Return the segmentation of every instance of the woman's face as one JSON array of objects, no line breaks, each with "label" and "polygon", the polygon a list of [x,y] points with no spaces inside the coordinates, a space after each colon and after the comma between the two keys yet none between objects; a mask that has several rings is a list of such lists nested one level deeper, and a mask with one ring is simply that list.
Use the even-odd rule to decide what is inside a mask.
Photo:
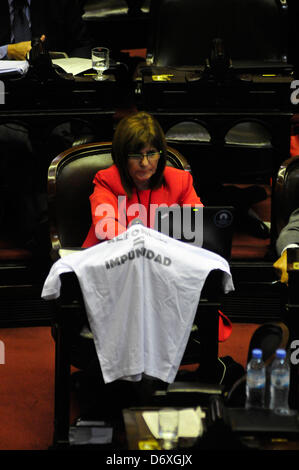
[{"label": "woman's face", "polygon": [[149,181],[151,176],[155,174],[160,156],[159,151],[151,145],[147,145],[141,149],[141,151],[135,154],[128,154],[128,171],[136,187],[141,190],[149,188]]}]

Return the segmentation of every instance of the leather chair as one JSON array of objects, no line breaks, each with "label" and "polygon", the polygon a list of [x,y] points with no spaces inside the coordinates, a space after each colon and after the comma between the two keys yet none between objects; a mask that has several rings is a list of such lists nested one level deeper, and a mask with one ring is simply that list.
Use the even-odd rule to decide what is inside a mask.
[{"label": "leather chair", "polygon": [[93,39],[94,46],[105,45],[111,49],[114,60],[121,49],[138,49],[146,47],[146,35],[149,13],[149,6],[150,0],[86,0],[84,6],[84,11],[83,18]]},{"label": "leather chair", "polygon": [[[48,175],[49,215],[52,249],[52,257],[54,261],[59,259],[59,249],[76,248],[81,247],[91,223],[90,213],[89,198],[93,188],[92,182],[95,174],[98,170],[106,168],[112,164],[111,151],[111,142],[106,143],[93,143],[72,147],[56,157],[50,165]],[[71,353],[72,333],[78,333],[87,320],[81,291],[76,276],[72,273],[65,273],[60,276],[61,280],[61,294],[59,300],[54,302],[53,309],[54,315],[52,332],[55,339],[55,424],[53,445],[56,447],[69,445],[70,403],[70,375],[72,360]],[[198,362],[198,355],[202,358],[200,364],[200,380],[216,384],[211,390],[216,390],[220,394],[221,389],[217,388],[217,378],[222,375],[223,371],[219,371],[218,354],[218,312],[220,305],[219,299],[222,294],[221,271],[212,271],[203,289],[194,324],[200,325],[200,330],[207,333],[201,337],[200,345],[194,348],[195,344],[187,345],[182,364],[188,364]],[[177,151],[168,146],[167,164],[186,171],[190,170],[188,163],[184,157]],[[151,385],[147,392],[151,396]]]},{"label": "leather chair", "polygon": [[282,229],[287,223],[292,212],[298,207],[299,195],[299,156],[295,156],[287,159],[282,163],[278,171],[274,191],[274,201],[273,221],[276,238]]},{"label": "leather chair", "polygon": [[151,63],[161,66],[196,65],[203,64],[210,55],[213,40],[217,38],[222,39],[226,50],[233,63],[240,63],[251,65],[255,62],[271,62],[283,65],[287,60],[287,30],[288,12],[286,0],[243,0],[239,2],[228,0],[221,2],[217,0],[156,0],[151,3],[150,41],[148,47],[148,59]]},{"label": "leather chair", "polygon": [[[52,162],[49,168],[48,177],[48,203],[50,227],[52,250],[52,257],[54,260],[59,258],[59,249],[64,248],[68,248],[81,247],[91,224],[89,197],[93,189],[93,178],[97,171],[104,169],[112,165],[111,148],[111,142],[105,143],[94,143],[79,145],[71,148],[60,154]],[[168,151],[167,164],[184,170],[188,170],[189,166],[187,161],[179,152],[168,146]]]},{"label": "leather chair", "polygon": [[[167,142],[184,154],[188,156],[195,181],[206,178],[212,173],[214,178],[226,183],[269,183],[273,170],[273,158],[274,150],[270,128],[268,124],[257,118],[241,118],[229,120],[218,126],[203,119],[199,121],[195,118],[176,122],[170,125],[166,131]],[[205,175],[202,179],[200,175]]]},{"label": "leather chair", "polygon": [[83,7],[85,11],[83,18],[86,19],[100,19],[107,18],[124,15],[138,15],[143,12],[145,13],[149,11],[149,0],[83,0]]}]

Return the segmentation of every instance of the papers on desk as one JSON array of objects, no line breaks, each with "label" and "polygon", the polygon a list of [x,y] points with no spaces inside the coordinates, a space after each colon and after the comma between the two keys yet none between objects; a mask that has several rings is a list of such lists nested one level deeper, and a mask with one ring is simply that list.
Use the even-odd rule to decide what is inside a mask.
[{"label": "papers on desk", "polygon": [[0,60],[0,74],[15,73],[22,75],[26,74],[28,70],[30,64],[26,61],[6,60]]},{"label": "papers on desk", "polygon": [[71,73],[69,74],[77,75],[92,68],[92,61],[91,59],[79,58],[62,58],[58,59],[52,59],[52,64],[57,65],[63,69],[66,73]]},{"label": "papers on desk", "polygon": [[[178,437],[187,438],[195,438],[203,435],[203,426],[202,419],[206,416],[199,406],[196,409],[192,408],[188,408],[179,410],[179,418]],[[142,413],[142,414],[145,421],[149,429],[155,438],[155,439],[159,439],[158,424],[158,411],[146,411]]]}]

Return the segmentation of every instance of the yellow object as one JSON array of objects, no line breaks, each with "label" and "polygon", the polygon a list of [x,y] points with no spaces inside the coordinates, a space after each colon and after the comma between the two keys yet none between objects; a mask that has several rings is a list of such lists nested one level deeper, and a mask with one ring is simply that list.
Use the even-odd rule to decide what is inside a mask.
[{"label": "yellow object", "polygon": [[155,81],[170,81],[174,75],[172,74],[163,74],[161,75],[152,75],[152,80]]},{"label": "yellow object", "polygon": [[280,281],[283,283],[288,284],[288,280],[287,263],[287,250],[285,250],[282,255],[273,265],[273,266],[275,269],[280,278]]},{"label": "yellow object", "polygon": [[143,440],[138,442],[138,446],[140,450],[161,450],[161,448],[159,444],[156,440],[152,439],[147,439],[149,440]]}]

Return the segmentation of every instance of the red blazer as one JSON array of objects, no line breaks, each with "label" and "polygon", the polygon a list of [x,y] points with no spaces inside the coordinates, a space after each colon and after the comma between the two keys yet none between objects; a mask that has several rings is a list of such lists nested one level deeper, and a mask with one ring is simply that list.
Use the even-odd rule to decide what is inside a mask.
[{"label": "red blazer", "polygon": [[183,205],[198,205],[203,206],[194,189],[191,173],[170,167],[166,167],[164,171],[164,183],[159,189],[138,191],[134,187],[131,199],[128,198],[122,185],[117,167],[113,165],[107,169],[99,171],[95,176],[93,181],[94,185],[94,192],[90,197],[92,220],[92,224],[88,234],[83,244],[83,247],[90,247],[106,239],[110,239],[126,230],[131,221],[136,217],[142,220],[143,224],[148,227],[153,227],[155,208],[162,204],[169,206],[174,204]]}]

